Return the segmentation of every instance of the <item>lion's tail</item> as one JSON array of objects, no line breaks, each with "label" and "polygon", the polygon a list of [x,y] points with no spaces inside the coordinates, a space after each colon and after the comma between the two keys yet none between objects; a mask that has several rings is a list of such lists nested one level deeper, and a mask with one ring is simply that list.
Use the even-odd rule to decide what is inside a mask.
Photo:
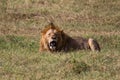
[{"label": "lion's tail", "polygon": [[100,47],[97,41],[91,38],[88,39],[88,43],[89,45],[91,50],[94,51],[100,51]]}]

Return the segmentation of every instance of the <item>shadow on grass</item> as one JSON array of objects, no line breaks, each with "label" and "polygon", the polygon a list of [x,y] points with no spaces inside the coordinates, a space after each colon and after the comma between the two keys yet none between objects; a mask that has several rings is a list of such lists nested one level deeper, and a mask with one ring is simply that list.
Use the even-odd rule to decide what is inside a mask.
[{"label": "shadow on grass", "polygon": [[85,73],[86,72],[90,71],[90,67],[91,68],[88,64],[83,61],[78,61],[74,59],[71,61],[70,62],[73,66],[72,67],[72,71],[77,74]]}]

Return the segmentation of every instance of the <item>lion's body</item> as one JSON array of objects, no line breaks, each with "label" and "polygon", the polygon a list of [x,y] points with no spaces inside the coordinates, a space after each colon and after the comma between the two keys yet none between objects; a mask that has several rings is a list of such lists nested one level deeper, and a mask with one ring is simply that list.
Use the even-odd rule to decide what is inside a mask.
[{"label": "lion's body", "polygon": [[[84,50],[88,49],[94,51],[100,51],[100,49],[99,45],[97,41],[91,38],[87,39],[80,37],[73,38],[69,36],[62,31],[57,27],[56,28],[53,24],[49,24],[42,32],[40,43],[40,51],[68,51],[75,50],[79,50],[86,49]],[[55,50],[51,50],[49,46],[48,47],[49,43],[49,40],[51,39],[45,39],[47,38],[46,33],[50,30],[54,30],[52,31],[56,30],[58,35],[56,36],[59,36],[57,42],[56,41],[57,46],[56,44],[56,49]],[[49,32],[52,33],[54,32]]]}]

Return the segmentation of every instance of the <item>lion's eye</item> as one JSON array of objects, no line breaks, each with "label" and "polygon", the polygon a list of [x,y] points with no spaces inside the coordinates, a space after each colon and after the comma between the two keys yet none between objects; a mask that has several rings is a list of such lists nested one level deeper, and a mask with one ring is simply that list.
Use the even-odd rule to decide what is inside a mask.
[{"label": "lion's eye", "polygon": [[50,36],[50,32],[48,35]]},{"label": "lion's eye", "polygon": [[54,33],[54,35],[57,35],[57,33]]}]

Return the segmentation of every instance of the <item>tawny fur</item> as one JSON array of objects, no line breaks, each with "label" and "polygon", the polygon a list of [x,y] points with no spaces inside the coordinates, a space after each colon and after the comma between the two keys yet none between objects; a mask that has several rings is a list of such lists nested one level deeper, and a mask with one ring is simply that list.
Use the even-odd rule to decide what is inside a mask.
[{"label": "tawny fur", "polygon": [[61,29],[60,31],[60,28],[57,27],[52,23],[48,25],[44,28],[46,29],[43,29],[41,33],[40,46],[40,51],[51,51],[49,48],[46,38],[45,34],[46,34],[49,29],[54,29],[58,31],[60,33],[59,36],[61,36],[59,41],[58,44],[56,51],[64,51],[79,50],[83,50],[81,49],[96,51],[100,51],[100,47],[97,41],[91,38],[87,39],[80,37],[73,38],[64,33]]}]

